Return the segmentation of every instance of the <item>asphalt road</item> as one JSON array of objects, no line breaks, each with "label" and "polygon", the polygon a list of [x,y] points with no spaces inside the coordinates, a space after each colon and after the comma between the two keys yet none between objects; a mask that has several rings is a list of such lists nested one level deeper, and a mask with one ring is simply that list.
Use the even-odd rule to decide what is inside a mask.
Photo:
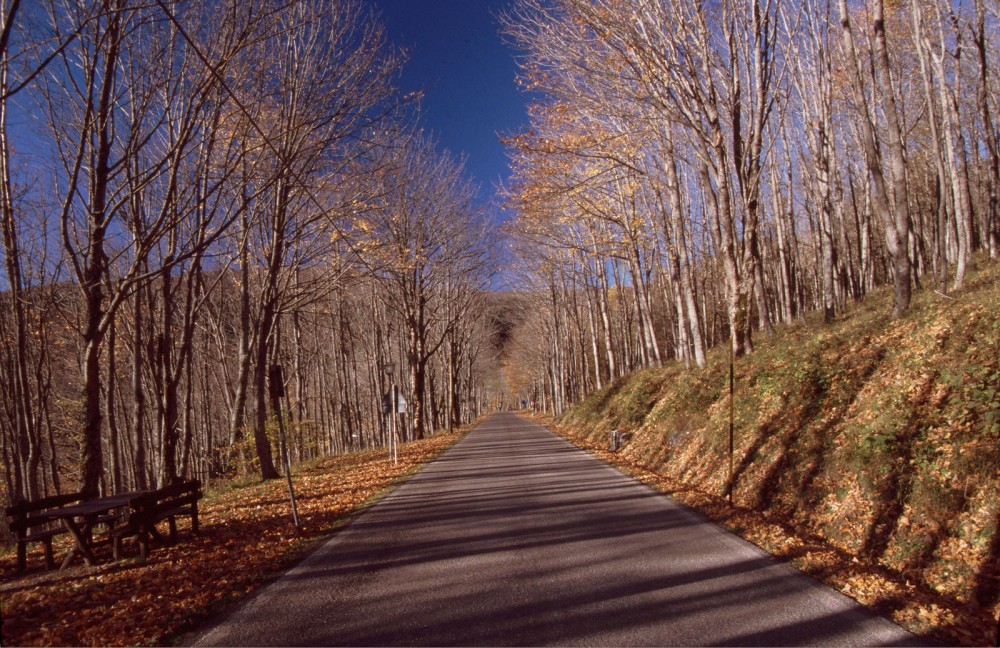
[{"label": "asphalt road", "polygon": [[767,554],[578,449],[543,428],[509,413],[492,416],[437,460],[361,516],[247,604],[192,639],[198,645],[797,645],[891,645],[920,643],[916,638],[833,590],[774,560]]}]

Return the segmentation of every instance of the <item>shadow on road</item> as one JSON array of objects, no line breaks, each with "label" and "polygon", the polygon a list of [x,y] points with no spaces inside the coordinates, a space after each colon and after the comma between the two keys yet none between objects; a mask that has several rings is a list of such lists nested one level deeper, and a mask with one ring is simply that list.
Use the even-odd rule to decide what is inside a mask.
[{"label": "shadow on road", "polygon": [[359,645],[757,645],[917,643],[913,637],[842,596],[805,577],[673,502],[578,450],[542,428],[512,415],[497,415],[352,524],[330,543],[201,641],[208,644]]}]

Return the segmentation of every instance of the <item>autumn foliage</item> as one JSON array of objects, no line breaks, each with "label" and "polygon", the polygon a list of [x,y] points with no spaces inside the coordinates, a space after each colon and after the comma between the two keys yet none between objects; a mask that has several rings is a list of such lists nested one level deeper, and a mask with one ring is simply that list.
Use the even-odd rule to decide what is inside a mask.
[{"label": "autumn foliage", "polygon": [[[230,484],[208,494],[201,508],[201,535],[193,536],[188,525],[180,522],[180,542],[172,546],[155,545],[148,562],[135,558],[111,562],[109,547],[97,554],[105,560],[95,567],[75,566],[60,572],[44,572],[40,549],[29,554],[29,573],[17,578],[13,553],[0,557],[3,581],[0,591],[3,645],[116,645],[161,644],[234,601],[256,590],[277,572],[289,566],[366,504],[401,478],[450,447],[461,435],[455,432],[400,446],[398,466],[382,450],[326,458],[293,475],[302,531],[295,532],[285,480],[248,484]],[[133,547],[129,556],[138,555]]]},{"label": "autumn foliage", "polygon": [[[733,478],[729,478],[728,445],[729,413],[728,354],[713,352],[705,369],[684,369],[678,365],[638,372],[589,397],[559,421],[572,440],[593,447],[606,447],[608,429],[627,430],[630,440],[612,461],[726,524],[761,546],[920,634],[927,633],[947,644],[980,645],[995,641],[1000,589],[1000,396],[1000,267],[990,263],[967,277],[966,292],[956,299],[925,292],[916,296],[908,316],[893,322],[886,313],[891,294],[881,290],[827,327],[791,326],[762,342],[753,355],[735,362]],[[730,492],[736,506],[726,504]]]}]

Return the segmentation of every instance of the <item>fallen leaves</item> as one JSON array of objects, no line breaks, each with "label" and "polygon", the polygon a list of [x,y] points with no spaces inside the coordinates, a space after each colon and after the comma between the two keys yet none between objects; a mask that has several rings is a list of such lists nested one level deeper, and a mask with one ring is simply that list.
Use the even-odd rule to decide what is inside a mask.
[{"label": "fallen leaves", "polygon": [[994,610],[969,604],[925,585],[911,583],[901,574],[878,564],[873,564],[819,536],[802,534],[787,520],[752,509],[729,505],[725,498],[702,491],[669,476],[652,470],[620,453],[614,453],[565,427],[555,425],[549,420],[539,419],[541,423],[560,433],[571,442],[648,485],[699,511],[745,539],[891,619],[916,634],[949,645],[992,645],[996,637],[997,623]]},{"label": "fallen leaves", "polygon": [[[29,552],[29,573],[16,576],[14,555],[0,556],[3,645],[118,645],[159,644],[191,627],[225,605],[254,591],[273,574],[295,562],[311,547],[349,519],[350,515],[410,472],[447,449],[460,435],[454,432],[400,446],[398,465],[388,460],[383,450],[327,458],[293,476],[302,531],[295,533],[285,480],[229,487],[225,491],[209,494],[200,507],[201,535],[192,535],[189,523],[179,522],[180,541],[174,545],[155,545],[147,562],[132,558],[112,563],[107,546],[97,553],[102,562],[94,567],[78,566],[59,572],[39,572],[41,550]],[[56,544],[61,556],[69,546]],[[136,549],[126,546],[127,555],[135,555]]]}]

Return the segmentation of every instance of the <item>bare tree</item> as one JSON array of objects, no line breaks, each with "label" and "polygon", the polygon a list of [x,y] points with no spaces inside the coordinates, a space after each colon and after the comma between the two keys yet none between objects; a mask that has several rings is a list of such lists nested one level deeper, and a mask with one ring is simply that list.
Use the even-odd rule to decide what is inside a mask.
[{"label": "bare tree", "polygon": [[277,332],[290,270],[310,256],[296,258],[291,252],[323,236],[323,225],[329,221],[325,205],[317,199],[320,180],[333,176],[359,153],[352,144],[381,118],[385,109],[379,109],[390,93],[389,80],[398,62],[383,55],[383,35],[376,23],[365,23],[365,10],[354,0],[319,0],[290,6],[280,15],[277,37],[262,51],[264,70],[273,69],[278,82],[275,86],[265,73],[257,77],[257,83],[248,90],[265,99],[258,119],[266,145],[260,154],[273,158],[273,171],[269,177],[258,223],[261,261],[264,270],[256,310],[253,357],[255,406],[254,438],[263,478],[276,477],[266,433],[266,375]]},{"label": "bare tree", "polygon": [[1000,150],[993,112],[990,106],[990,90],[991,78],[988,59],[987,43],[986,12],[983,0],[976,0],[975,6],[976,16],[973,38],[976,50],[978,68],[977,105],[982,121],[982,137],[987,153],[988,175],[987,173],[988,193],[986,211],[988,246],[990,257],[996,259],[1000,254]]},{"label": "bare tree", "polygon": [[20,2],[15,0],[9,4],[4,0],[0,6],[0,232],[2,232],[6,282],[14,320],[12,366],[12,417],[15,429],[13,437],[26,462],[12,462],[15,466],[13,492],[29,498],[38,495],[37,461],[40,456],[37,440],[28,372],[29,364],[23,274],[21,266],[21,247],[15,213],[15,201],[10,162],[10,145],[7,133],[9,95],[10,91],[8,49]]},{"label": "bare tree", "polygon": [[[433,141],[418,133],[395,149],[392,160],[379,176],[381,190],[355,217],[354,228],[374,233],[377,248],[356,259],[358,264],[369,269],[382,287],[382,296],[388,308],[399,314],[406,337],[405,348],[409,368],[413,425],[415,438],[423,438],[428,431],[428,363],[447,341],[454,345],[458,324],[468,318],[476,293],[488,287],[490,273],[487,253],[489,240],[480,208],[475,205],[476,188],[463,176],[463,165],[446,154],[437,153]],[[454,397],[454,381],[450,389]]]},{"label": "bare tree", "polygon": [[[209,149],[218,123],[210,114],[218,108],[220,75],[235,51],[243,47],[250,33],[246,23],[232,22],[201,44],[202,61],[187,53],[191,37],[174,14],[164,23],[158,7],[115,0],[103,3],[93,18],[76,4],[53,3],[48,10],[57,33],[79,32],[76,42],[58,53],[58,67],[45,77],[42,98],[62,168],[60,193],[63,245],[86,305],[79,332],[84,346],[84,414],[81,483],[85,491],[96,492],[102,472],[101,354],[105,337],[125,299],[155,276],[169,277],[171,269],[202,253],[227,226],[222,213],[206,211],[215,190],[184,182],[189,158]],[[167,411],[163,424],[175,428],[176,395],[168,393],[163,403]],[[151,265],[151,255],[166,237],[167,251]],[[201,222],[194,227],[184,227],[191,215]],[[174,31],[162,32],[163,24],[175,26]],[[168,455],[174,442],[167,434]],[[172,466],[165,477],[172,480]],[[198,22],[186,14],[189,24]]]},{"label": "bare tree", "polygon": [[[895,293],[893,317],[898,318],[908,309],[911,297],[911,267],[908,245],[910,230],[909,223],[907,182],[901,129],[891,77],[885,33],[884,2],[876,0],[872,19],[874,60],[887,126],[887,146],[880,146],[868,101],[865,95],[861,64],[858,58],[850,14],[845,0],[838,0],[838,3],[847,69],[854,103],[860,117],[862,143],[868,172],[872,178],[873,200],[882,222],[886,245],[893,262]],[[890,196],[882,166],[883,154],[886,158],[892,184],[892,198]]]}]

